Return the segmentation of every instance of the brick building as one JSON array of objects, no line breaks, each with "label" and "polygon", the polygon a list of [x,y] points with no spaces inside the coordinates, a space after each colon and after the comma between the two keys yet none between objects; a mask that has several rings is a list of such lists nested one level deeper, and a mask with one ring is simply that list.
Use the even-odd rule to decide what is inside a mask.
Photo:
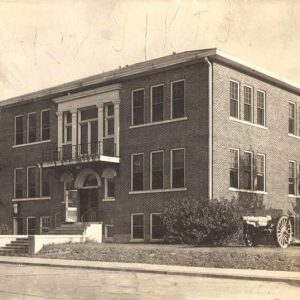
[{"label": "brick building", "polygon": [[300,154],[298,150],[300,143],[300,88],[269,73],[243,62],[216,49],[208,49],[184,52],[140,63],[0,102],[1,153],[0,162],[0,223],[9,227],[13,233],[43,233],[65,221],[69,222],[102,221],[105,239],[121,242],[158,240],[162,239],[160,215],[169,201],[174,198],[193,197],[202,198],[239,197],[247,201],[258,198],[263,200],[264,209],[272,212],[285,213],[295,208],[300,191],[298,181]]}]

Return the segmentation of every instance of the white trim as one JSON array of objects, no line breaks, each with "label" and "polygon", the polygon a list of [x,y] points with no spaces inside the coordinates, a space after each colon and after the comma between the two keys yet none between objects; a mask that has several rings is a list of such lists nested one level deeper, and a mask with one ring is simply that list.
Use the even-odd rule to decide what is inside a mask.
[{"label": "white trim", "polygon": [[17,202],[32,201],[47,200],[51,200],[51,199],[50,195],[48,198],[48,196],[46,197],[41,197],[25,198],[14,198],[13,197],[12,202]]},{"label": "white trim", "polygon": [[153,224],[152,217],[154,215],[163,215],[163,213],[157,212],[155,213],[150,213],[150,240],[153,241],[161,241],[165,240],[163,238],[161,239],[153,239],[152,236],[152,222]]},{"label": "white trim", "polygon": [[250,123],[254,123],[254,95],[253,91],[254,93],[254,88],[252,86],[245,84],[243,86],[243,99],[244,109],[243,107],[244,114],[243,119],[245,119],[245,87],[249,88],[251,91],[251,122],[243,120],[246,122]]},{"label": "white trim", "polygon": [[[143,213],[131,213],[131,240],[129,241],[140,242],[138,241],[143,241],[145,240],[145,214]],[[142,239],[134,239],[133,236],[133,216],[135,216],[136,215],[142,215],[143,217],[143,236],[144,238]]]},{"label": "white trim", "polygon": [[103,198],[102,201],[105,202],[113,202],[117,200],[113,197],[109,197],[107,198]]},{"label": "white trim", "polygon": [[34,115],[35,113],[36,117],[36,140],[37,138],[37,112],[31,112],[27,114],[27,140],[26,138],[27,144],[31,144],[36,142],[38,141],[30,142],[29,141],[29,130],[30,132],[29,123],[29,117],[30,115]]},{"label": "white trim", "polygon": [[186,117],[181,117],[183,118],[178,118],[167,120],[160,121],[149,123],[142,124],[138,125],[133,125],[129,126],[130,129],[135,128],[145,127],[164,124],[180,121],[183,121],[189,119]]},{"label": "white trim", "polygon": [[16,148],[28,146],[40,144],[44,143],[51,142],[51,140],[43,140],[45,141],[40,141],[28,143],[23,144],[13,145],[12,148]]},{"label": "white trim", "polygon": [[22,140],[24,141],[24,116],[23,114],[21,115],[16,115],[15,118],[14,122],[15,120],[14,133],[14,143],[13,147],[15,146],[22,145],[24,144],[20,144],[16,145],[16,118],[21,117],[22,117],[22,122],[23,132],[23,136]]},{"label": "white trim", "polygon": [[[237,151],[238,155],[238,165],[237,169],[238,173],[238,188],[230,187],[230,177],[229,180],[229,188],[238,189],[239,191],[240,183],[240,150],[237,148],[230,147],[229,150],[229,156],[230,154],[230,150],[232,150]],[[229,172],[231,168],[230,169],[230,164],[229,166]],[[230,155],[229,158],[230,160]],[[230,161],[228,162],[230,163]]]},{"label": "white trim", "polygon": [[[14,198],[18,199],[16,197],[16,170],[24,170],[24,168],[20,167],[18,168],[14,168]],[[23,177],[22,179],[22,195],[23,193]],[[19,199],[21,199],[20,197]]]},{"label": "white trim", "polygon": [[185,149],[184,147],[180,147],[178,148],[172,148],[170,151],[170,189],[174,190],[179,188],[173,188],[173,157],[173,151],[179,150],[183,150],[184,152],[184,186],[178,189],[185,188],[186,174],[185,157]]},{"label": "white trim", "polygon": [[[294,133],[290,133],[289,130],[289,123],[288,126],[288,134],[293,135],[291,136],[296,136],[297,134],[297,106],[296,102],[290,101],[288,103],[288,107],[291,103],[294,107]],[[289,109],[288,111],[288,120],[290,120]]]},{"label": "white trim", "polygon": [[250,190],[244,189],[240,189],[229,187],[228,191],[229,189],[229,191],[242,192],[257,194],[263,194],[267,195],[268,193],[266,191]]},{"label": "white trim", "polygon": [[26,219],[26,232],[28,236],[28,221],[29,219],[33,219],[33,217],[36,221],[37,219],[37,217],[33,216],[28,216]]},{"label": "white trim", "polygon": [[245,149],[244,154],[246,153],[250,153],[250,160],[251,158],[250,165],[251,185],[250,190],[253,190],[254,185],[254,181],[253,174],[254,176],[253,170],[254,166],[253,162],[254,164],[253,156],[254,158],[254,153],[252,151],[248,151],[246,150]]},{"label": "white trim", "polygon": [[129,195],[142,194],[157,193],[172,192],[176,192],[187,191],[187,188],[185,187],[181,188],[177,188],[163,189],[151,190],[135,191],[131,191],[130,190]]},{"label": "white trim", "polygon": [[153,171],[152,168],[153,167],[152,162],[152,154],[155,153],[162,153],[163,155],[162,171],[163,175],[163,180],[162,185],[164,188],[164,150],[154,150],[156,151],[151,151],[150,154],[150,190],[154,189],[152,187],[152,175]]},{"label": "white trim", "polygon": [[165,97],[164,88],[164,83],[159,83],[161,84],[152,85],[150,88],[150,123],[153,123],[153,88],[162,86],[163,88],[163,120],[159,121],[156,122],[160,122],[164,121],[164,103],[165,105],[164,100],[164,95]]},{"label": "white trim", "polygon": [[143,105],[144,103],[143,107],[144,111],[144,119],[143,124],[145,124],[145,116],[146,118],[145,109],[145,88],[137,88],[139,89],[135,89],[131,90],[131,126],[138,126],[142,124],[140,124],[134,125],[133,119],[134,121],[133,106],[133,93],[139,91],[143,90],[144,92]]},{"label": "white trim", "polygon": [[[49,124],[50,134],[51,132],[51,124],[50,117],[51,109],[44,109],[40,111],[40,141],[45,141],[42,138],[43,127],[42,125],[43,119],[42,115],[43,117],[43,112],[49,111]],[[50,140],[50,136],[49,135],[49,139],[45,140],[46,141]]]},{"label": "white trim", "polygon": [[[176,80],[171,82],[170,86],[171,84],[170,99],[171,100],[170,107],[170,120],[180,119],[181,118],[185,117],[186,113],[186,83],[184,78],[182,79]],[[183,117],[175,118],[173,118],[173,85],[172,84],[183,81],[184,85],[184,97],[183,102],[184,100],[184,106]]]},{"label": "white trim", "polygon": [[133,156],[139,155],[143,155],[143,189],[144,187],[144,153],[140,152],[141,153],[132,153],[131,156],[131,190],[129,191],[134,192],[136,191],[133,191]]},{"label": "white trim", "polygon": [[266,188],[266,155],[261,153],[257,152],[256,157],[258,156],[262,156],[264,158],[263,162],[264,160],[264,191],[265,193],[267,189]]},{"label": "white trim", "polygon": [[268,130],[268,128],[264,126],[254,123],[250,123],[250,122],[238,119],[235,118],[230,116],[229,119],[230,120],[241,123],[249,125],[255,127],[263,129]]},{"label": "white trim", "polygon": [[[236,120],[240,120],[241,119],[240,116],[240,82],[233,79],[230,79],[230,82],[236,83],[238,86],[238,98],[237,100],[238,104],[237,113],[238,117],[237,118],[230,115],[230,101],[229,104],[229,117],[230,117]],[[229,87],[229,99],[231,102],[231,90],[230,88],[231,84]]]},{"label": "white trim", "polygon": [[[267,127],[266,124],[267,124],[266,117],[266,91],[265,91],[258,89],[257,88],[256,96],[256,100],[257,100],[258,96],[257,98],[258,93],[262,93],[264,96],[264,125],[258,124],[255,125],[258,125],[263,127]],[[256,124],[257,123],[257,116],[258,115],[256,115]],[[256,107],[258,111],[258,105],[256,105]],[[257,102],[256,104],[259,102],[257,101],[255,102]],[[257,111],[256,112],[256,113],[257,114]]]}]

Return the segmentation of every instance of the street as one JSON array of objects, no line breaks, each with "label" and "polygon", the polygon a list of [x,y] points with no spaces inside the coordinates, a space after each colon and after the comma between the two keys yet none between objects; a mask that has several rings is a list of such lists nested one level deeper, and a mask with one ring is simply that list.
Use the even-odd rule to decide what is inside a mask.
[{"label": "street", "polygon": [[181,299],[187,300],[196,299],[262,299],[266,300],[271,299],[300,299],[300,285],[288,283],[261,281],[253,281],[211,278],[188,276],[166,275],[143,273],[126,272],[106,271],[70,268],[45,267],[37,266],[26,266],[10,264],[0,264],[0,299],[23,299],[87,299],[91,300],[98,299],[124,299],[128,300],[143,299]]}]

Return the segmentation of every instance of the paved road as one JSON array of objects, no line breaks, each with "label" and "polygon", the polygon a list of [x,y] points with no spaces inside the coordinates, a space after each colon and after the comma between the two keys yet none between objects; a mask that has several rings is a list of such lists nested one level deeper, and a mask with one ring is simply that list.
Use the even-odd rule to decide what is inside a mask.
[{"label": "paved road", "polygon": [[31,266],[24,266],[4,264],[0,264],[0,299],[20,299],[24,300],[41,299],[86,299],[90,300],[99,299],[103,300],[118,299],[134,300],[147,299],[155,300],[160,299],[166,300],[170,299],[174,300],[178,299],[182,300],[201,299],[252,299],[250,300],[261,299],[266,300],[291,299],[295,300],[300,299],[300,285],[276,282],[235,280],[229,279],[221,279],[198,277],[125,272],[90,270],[84,269]]}]

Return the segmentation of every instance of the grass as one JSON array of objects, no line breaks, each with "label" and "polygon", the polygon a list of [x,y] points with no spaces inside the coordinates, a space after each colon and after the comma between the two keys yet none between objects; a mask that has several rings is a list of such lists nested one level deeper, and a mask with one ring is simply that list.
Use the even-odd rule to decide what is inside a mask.
[{"label": "grass", "polygon": [[293,271],[300,271],[300,248],[295,246],[286,249],[282,249],[274,247],[256,247],[252,248],[242,247],[195,247],[187,245],[142,244],[108,244],[86,243],[69,243],[57,245],[47,245],[36,255],[39,257],[95,261],[118,262],[140,263],[170,265],[176,265],[206,267],[229,268],[252,269],[272,270]]}]

